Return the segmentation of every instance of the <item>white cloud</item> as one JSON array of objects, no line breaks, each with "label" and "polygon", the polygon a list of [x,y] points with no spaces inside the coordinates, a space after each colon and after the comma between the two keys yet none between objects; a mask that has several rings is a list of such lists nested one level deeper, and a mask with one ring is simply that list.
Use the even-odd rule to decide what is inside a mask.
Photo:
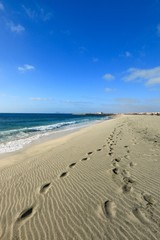
[{"label": "white cloud", "polygon": [[103,77],[103,79],[108,80],[106,81],[113,80],[116,78],[111,74],[109,73],[106,73]]},{"label": "white cloud", "polygon": [[22,6],[25,11],[25,12],[29,18],[33,19],[33,18],[37,17],[37,15],[35,11],[30,9],[31,8],[28,8],[23,5],[24,6]]},{"label": "white cloud", "polygon": [[4,11],[4,6],[0,1],[0,10]]},{"label": "white cloud", "polygon": [[150,86],[151,85],[160,84],[160,76],[158,77],[149,79],[146,84],[146,85]]},{"label": "white cloud", "polygon": [[127,58],[132,57],[132,56],[131,52],[127,51],[126,51],[122,54],[120,54],[120,57],[124,57]]},{"label": "white cloud", "polygon": [[131,57],[133,55],[128,51],[126,51],[125,54],[126,57]]},{"label": "white cloud", "polygon": [[20,72],[24,72],[32,70],[36,69],[35,68],[33,65],[25,64],[23,66],[19,66],[18,69]]},{"label": "white cloud", "polygon": [[33,101],[51,101],[53,99],[51,98],[47,98],[35,97],[31,97],[30,100]]},{"label": "white cloud", "polygon": [[46,21],[50,20],[52,16],[52,13],[48,12],[47,13],[44,9],[37,5],[35,8],[35,10],[34,10],[30,8],[25,7],[27,6],[22,5],[23,8],[25,12],[30,19],[34,19],[37,20],[39,19],[45,22]]},{"label": "white cloud", "polygon": [[115,91],[115,89],[109,88],[105,88],[105,92],[108,93]]},{"label": "white cloud", "polygon": [[20,33],[25,31],[25,29],[22,25],[18,24],[17,25],[12,22],[8,22],[7,25],[11,31],[11,32]]},{"label": "white cloud", "polygon": [[151,85],[160,84],[160,66],[158,67],[157,67],[149,69],[143,69],[131,68],[127,70],[127,74],[124,78],[124,80],[129,81],[135,81],[139,80],[141,81],[145,81],[146,86],[147,85]]}]

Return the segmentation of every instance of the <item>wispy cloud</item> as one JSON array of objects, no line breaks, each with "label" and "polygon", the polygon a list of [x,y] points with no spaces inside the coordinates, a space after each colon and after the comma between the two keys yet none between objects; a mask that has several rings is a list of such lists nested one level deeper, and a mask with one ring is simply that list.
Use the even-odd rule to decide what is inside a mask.
[{"label": "wispy cloud", "polygon": [[34,70],[35,68],[33,65],[25,64],[22,66],[20,66],[18,67],[18,71],[22,72],[31,71],[29,70]]},{"label": "wispy cloud", "polygon": [[4,9],[5,9],[3,4],[0,2],[0,10],[4,11]]},{"label": "wispy cloud", "polygon": [[8,24],[7,25],[11,32],[20,33],[25,31],[25,28],[20,24],[16,24],[11,21],[10,21],[6,23]]},{"label": "wispy cloud", "polygon": [[108,73],[107,72],[104,76],[103,74],[103,79],[107,80],[108,81],[116,79],[115,78],[112,74]]},{"label": "wispy cloud", "polygon": [[0,11],[3,11],[3,17],[1,18],[1,22],[2,20],[4,24],[11,32],[19,34],[25,31],[25,27],[19,23],[16,23],[9,18],[8,15],[7,9],[5,9],[4,4],[3,6],[2,2],[0,2]]},{"label": "wispy cloud", "polygon": [[116,90],[112,88],[105,88],[105,92],[108,93],[114,92]]},{"label": "wispy cloud", "polygon": [[29,99],[32,101],[52,101],[52,98],[48,98],[36,97],[30,97]]},{"label": "wispy cloud", "polygon": [[37,20],[41,20],[45,22],[46,21],[50,20],[52,16],[52,13],[50,12],[46,12],[45,9],[37,5],[36,7],[35,5],[35,9],[32,9],[27,7],[23,5],[22,6],[22,7],[24,10],[26,14],[30,19]]},{"label": "wispy cloud", "polygon": [[145,83],[145,85],[149,86],[157,84],[160,84],[160,66],[158,67],[157,67],[149,69],[143,69],[131,68],[127,70],[127,73],[125,77],[124,76],[124,80],[129,81],[144,81]]},{"label": "wispy cloud", "polygon": [[133,55],[128,51],[126,51],[124,55],[126,57],[131,57]]},{"label": "wispy cloud", "polygon": [[160,84],[160,76],[158,77],[152,78],[147,81],[146,85],[149,86],[153,85]]},{"label": "wispy cloud", "polygon": [[131,52],[127,51],[124,52],[124,53],[119,56],[124,57],[128,58],[133,56],[132,55]]}]

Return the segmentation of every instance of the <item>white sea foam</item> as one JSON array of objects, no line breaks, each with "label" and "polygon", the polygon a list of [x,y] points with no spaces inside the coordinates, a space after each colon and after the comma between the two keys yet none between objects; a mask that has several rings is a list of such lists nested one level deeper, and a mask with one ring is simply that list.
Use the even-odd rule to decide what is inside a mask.
[{"label": "white sea foam", "polygon": [[27,145],[45,136],[47,136],[53,134],[53,133],[71,131],[91,124],[97,122],[97,120],[93,120],[95,121],[82,121],[78,123],[77,121],[64,122],[48,125],[34,127],[17,129],[18,130],[10,130],[1,132],[0,136],[1,135],[2,137],[4,132],[5,132],[4,136],[7,136],[7,141],[3,142],[0,143],[0,154],[12,152],[22,149],[25,145]]},{"label": "white sea foam", "polygon": [[47,136],[48,134],[49,133],[46,133],[42,134],[37,134],[31,137],[30,137],[23,139],[19,139],[14,141],[10,141],[5,143],[0,144],[0,151],[1,155],[3,153],[12,152],[22,149],[25,145],[29,144],[34,141],[39,139],[39,138],[43,136]]}]

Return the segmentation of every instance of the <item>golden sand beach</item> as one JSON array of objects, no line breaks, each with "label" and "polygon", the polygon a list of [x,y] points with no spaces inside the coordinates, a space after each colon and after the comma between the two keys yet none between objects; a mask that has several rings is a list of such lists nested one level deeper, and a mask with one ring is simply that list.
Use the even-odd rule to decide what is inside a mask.
[{"label": "golden sand beach", "polygon": [[160,240],[160,117],[156,116],[121,116],[114,119],[108,120],[80,130],[62,138],[48,141],[37,145],[33,145],[28,148],[6,156],[1,157],[0,162],[0,239],[7,240],[153,240]]}]

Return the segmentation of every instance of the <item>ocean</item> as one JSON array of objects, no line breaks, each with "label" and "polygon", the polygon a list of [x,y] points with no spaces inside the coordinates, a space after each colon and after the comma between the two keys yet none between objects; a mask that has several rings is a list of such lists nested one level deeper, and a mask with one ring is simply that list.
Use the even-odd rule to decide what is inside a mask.
[{"label": "ocean", "polygon": [[75,130],[78,128],[84,127],[91,124],[108,118],[109,117],[97,115],[93,116],[82,115],[68,114],[19,114],[21,113],[13,114],[1,113],[0,116],[0,153],[14,152],[15,151],[23,148],[24,146],[45,136],[64,131]]}]

